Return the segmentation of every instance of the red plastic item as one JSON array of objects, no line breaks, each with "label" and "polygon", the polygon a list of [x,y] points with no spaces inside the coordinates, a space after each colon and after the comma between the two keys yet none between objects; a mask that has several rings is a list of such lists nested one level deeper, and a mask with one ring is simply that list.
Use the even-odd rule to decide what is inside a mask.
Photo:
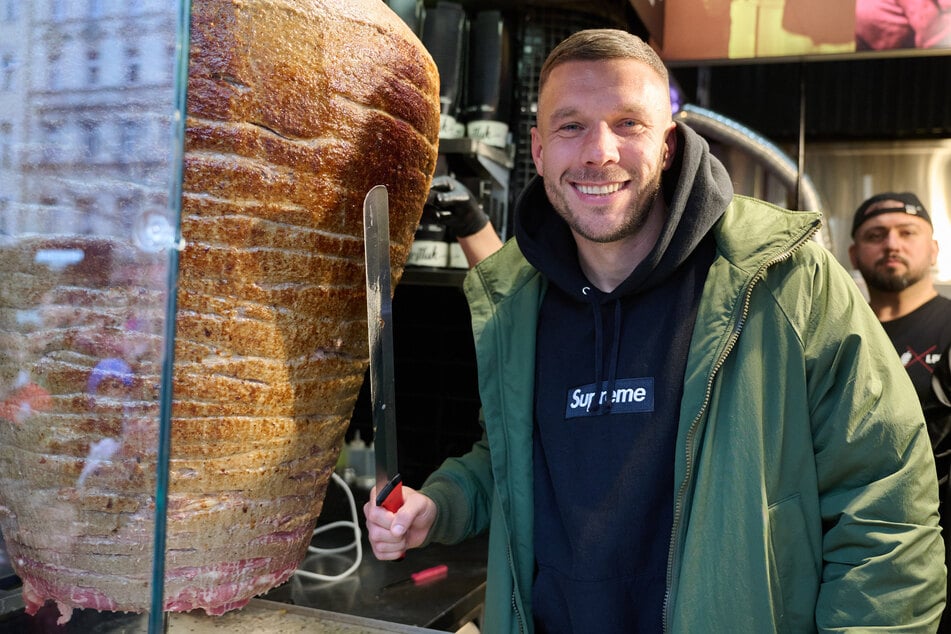
[{"label": "red plastic item", "polygon": [[381,591],[411,583],[414,585],[420,585],[445,577],[448,572],[448,566],[444,564],[440,564],[414,573],[409,577],[393,582],[382,587]]},{"label": "red plastic item", "polygon": [[444,577],[448,574],[448,565],[442,564],[412,574],[411,578],[414,583],[418,584]]},{"label": "red plastic item", "polygon": [[378,494],[376,500],[377,506],[381,506],[389,511],[394,513],[399,510],[403,504],[402,483],[400,474],[396,474]]}]

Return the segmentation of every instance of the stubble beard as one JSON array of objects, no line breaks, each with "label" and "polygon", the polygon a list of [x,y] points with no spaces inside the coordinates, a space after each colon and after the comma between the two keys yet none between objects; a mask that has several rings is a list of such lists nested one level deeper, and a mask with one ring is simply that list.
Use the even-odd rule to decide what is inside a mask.
[{"label": "stubble beard", "polygon": [[580,214],[575,214],[568,202],[565,191],[569,186],[567,178],[563,176],[564,188],[558,187],[559,183],[544,179],[545,190],[553,207],[575,233],[587,240],[597,243],[611,243],[637,234],[645,225],[661,187],[661,171],[659,167],[652,178],[643,188],[641,193],[634,201],[618,226],[599,231],[584,221]]}]

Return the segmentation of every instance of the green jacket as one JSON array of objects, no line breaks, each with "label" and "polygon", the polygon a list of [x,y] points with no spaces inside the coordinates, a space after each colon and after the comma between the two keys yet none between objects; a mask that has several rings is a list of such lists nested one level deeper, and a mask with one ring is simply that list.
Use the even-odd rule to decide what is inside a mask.
[{"label": "green jacket", "polygon": [[[810,239],[820,224],[819,214],[787,211],[738,195],[714,228],[718,252],[706,281],[687,362],[675,462],[674,524],[670,542],[664,622],[667,632],[797,632],[846,630],[920,632],[935,631],[945,600],[944,546],[940,535],[935,468],[922,413],[909,379],[883,331],[850,277],[826,250]],[[485,434],[467,455],[445,461],[421,489],[436,502],[439,515],[428,539],[452,544],[486,530],[490,530],[484,632],[532,632],[531,592],[534,569],[532,437],[536,316],[546,285],[541,275],[527,264],[513,239],[469,274],[464,287],[470,303],[476,347]]]}]

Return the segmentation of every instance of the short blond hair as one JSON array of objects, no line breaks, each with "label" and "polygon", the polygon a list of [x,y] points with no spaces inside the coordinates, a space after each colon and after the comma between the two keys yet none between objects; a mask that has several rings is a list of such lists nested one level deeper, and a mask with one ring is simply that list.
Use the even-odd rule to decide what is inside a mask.
[{"label": "short blond hair", "polygon": [[665,84],[669,83],[668,70],[654,49],[638,36],[619,29],[586,29],[572,34],[560,43],[550,52],[541,69],[539,77],[539,91],[540,93],[553,69],[561,64],[572,61],[596,61],[616,59],[633,59],[646,64],[663,80]]}]

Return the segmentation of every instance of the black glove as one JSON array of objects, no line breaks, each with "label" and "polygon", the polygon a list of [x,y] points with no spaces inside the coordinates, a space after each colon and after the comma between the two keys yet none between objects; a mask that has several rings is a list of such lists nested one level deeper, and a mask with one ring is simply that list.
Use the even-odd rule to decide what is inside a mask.
[{"label": "black glove", "polygon": [[473,195],[461,182],[450,176],[445,175],[433,178],[431,187],[424,209],[423,218],[433,218],[437,224],[441,224],[452,230],[456,237],[466,237],[476,233],[488,224],[489,218]]}]

